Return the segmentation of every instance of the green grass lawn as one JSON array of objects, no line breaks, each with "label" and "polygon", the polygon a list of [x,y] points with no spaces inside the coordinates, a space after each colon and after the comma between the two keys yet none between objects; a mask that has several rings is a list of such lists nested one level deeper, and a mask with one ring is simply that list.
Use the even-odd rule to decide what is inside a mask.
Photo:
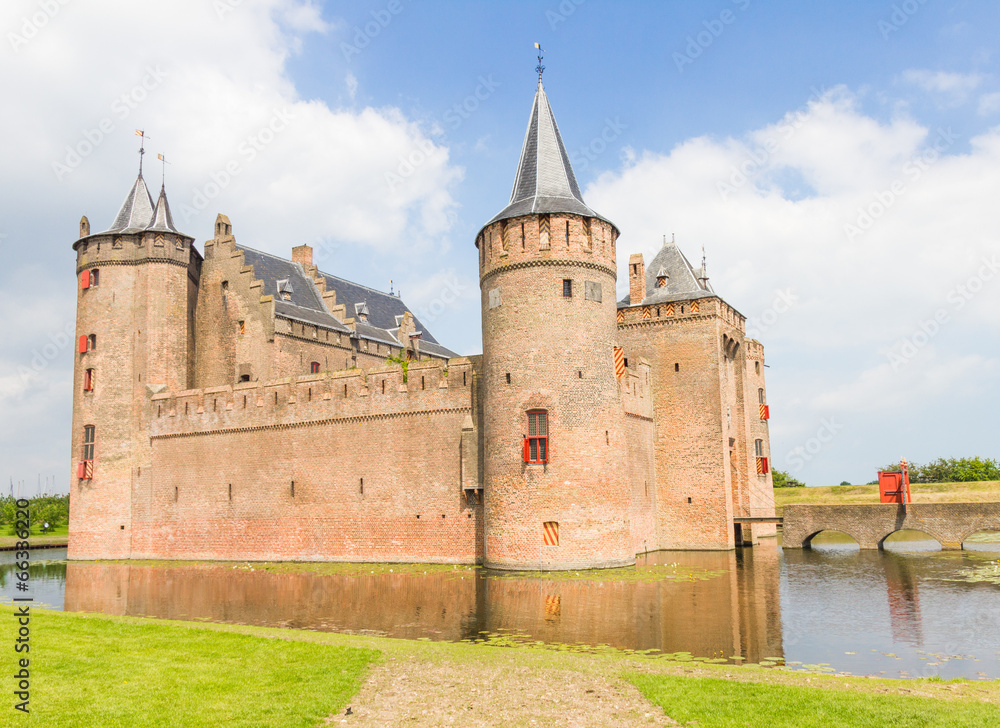
[{"label": "green grass lawn", "polygon": [[647,699],[663,708],[666,713],[683,724],[707,728],[978,728],[1000,725],[1000,707],[971,701],[943,701],[932,698],[848,692],[810,687],[729,681],[715,678],[700,678],[642,674],[629,674],[628,679],[635,684]]},{"label": "green grass lawn", "polygon": [[[31,716],[23,719],[13,709],[10,691],[15,671],[13,649],[5,649],[1,663],[5,695],[0,724],[95,728],[159,726],[176,727],[292,728],[320,726],[329,714],[339,712],[358,689],[368,664],[379,657],[378,651],[271,638],[153,622],[139,623],[110,618],[69,616],[57,612],[33,611],[31,617]],[[10,606],[0,610],[3,622],[13,622]],[[13,633],[6,628],[1,631],[13,645]]]},{"label": "green grass lawn", "polygon": [[[68,525],[64,524],[48,530],[43,534],[41,534],[41,524],[34,523],[31,527],[29,533],[29,542],[32,546],[53,543],[67,543],[68,535]],[[13,546],[20,540],[14,533],[13,525],[0,526],[0,547]]]},{"label": "green grass lawn", "polygon": [[[779,516],[784,505],[798,504],[806,505],[821,504],[859,504],[879,502],[878,485],[849,485],[847,486],[774,488],[776,510]],[[910,484],[914,503],[985,502],[1000,501],[1000,482],[994,481],[977,482],[916,484]]]}]

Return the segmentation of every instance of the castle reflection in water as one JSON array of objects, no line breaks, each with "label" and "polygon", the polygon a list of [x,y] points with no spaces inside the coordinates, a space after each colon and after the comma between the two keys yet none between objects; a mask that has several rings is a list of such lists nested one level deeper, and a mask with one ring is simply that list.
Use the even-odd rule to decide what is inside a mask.
[{"label": "castle reflection in water", "polygon": [[679,560],[687,567],[719,573],[709,579],[642,581],[552,578],[466,571],[463,578],[449,572],[336,575],[267,572],[230,564],[149,565],[69,562],[66,566],[65,610],[233,623],[452,641],[481,638],[484,633],[506,631],[550,643],[608,645],[623,649],[687,652],[704,657],[742,656],[750,662],[783,655],[779,591],[779,550],[767,542],[758,547],[731,552],[660,552],[646,556],[645,564],[669,564]]}]

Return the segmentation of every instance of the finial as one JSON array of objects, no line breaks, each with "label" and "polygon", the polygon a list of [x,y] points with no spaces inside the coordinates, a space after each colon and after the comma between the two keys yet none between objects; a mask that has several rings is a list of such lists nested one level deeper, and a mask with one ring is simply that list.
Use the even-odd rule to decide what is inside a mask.
[{"label": "finial", "polygon": [[671,243],[674,244],[675,244],[675,233],[672,232],[671,237]]},{"label": "finial", "polygon": [[543,55],[544,51],[541,47],[540,43],[536,42],[535,47],[538,51],[538,57],[537,55],[538,64],[535,69],[538,74],[539,85],[542,81],[542,75],[545,69],[544,65],[542,65]]},{"label": "finial", "polygon": [[703,243],[702,248],[702,254],[703,252],[702,261],[702,269],[704,273],[706,270],[706,258],[705,247]]},{"label": "finial", "polygon": [[157,158],[162,162],[161,190],[165,190],[165,165],[169,163],[165,158],[164,154],[157,154]]},{"label": "finial", "polygon": [[667,235],[663,234],[663,245],[665,248],[666,244],[666,236]]},{"label": "finial", "polygon": [[138,130],[134,130],[136,135],[141,137],[140,148],[139,153],[140,157],[139,168],[139,176],[141,177],[142,173],[142,169],[143,155],[145,154],[144,147],[144,143],[147,138],[150,138],[145,135],[143,130]]},{"label": "finial", "polygon": [[390,280],[390,289],[389,293],[390,295],[394,295],[393,288],[393,282],[391,278]]}]

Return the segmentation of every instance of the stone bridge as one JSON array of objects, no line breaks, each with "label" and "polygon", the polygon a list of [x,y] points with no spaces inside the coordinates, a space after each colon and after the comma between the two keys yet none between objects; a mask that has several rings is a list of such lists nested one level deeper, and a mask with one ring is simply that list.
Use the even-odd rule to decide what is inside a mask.
[{"label": "stone bridge", "polygon": [[856,540],[862,549],[881,549],[885,539],[894,532],[906,529],[921,531],[938,540],[944,549],[962,549],[963,542],[976,531],[1000,531],[1000,503],[996,502],[974,503],[907,504],[905,512],[902,504],[798,505],[784,506],[782,544],[784,548],[808,548],[812,537],[823,530],[834,530],[844,532]]}]

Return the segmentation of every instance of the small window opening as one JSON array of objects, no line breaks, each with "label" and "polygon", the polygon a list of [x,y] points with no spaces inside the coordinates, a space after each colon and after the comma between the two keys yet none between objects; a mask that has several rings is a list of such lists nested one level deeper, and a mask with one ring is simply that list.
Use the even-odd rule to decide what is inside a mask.
[{"label": "small window opening", "polygon": [[217,399],[213,399],[213,412],[216,411],[217,411]]},{"label": "small window opening", "polygon": [[382,394],[386,393],[385,392],[385,380],[384,378],[381,382],[381,386]]},{"label": "small window opening", "polygon": [[228,291],[229,285],[228,281],[225,280],[221,282],[221,292],[224,296]]},{"label": "small window opening", "polygon": [[99,269],[92,269],[90,273],[90,287],[97,287],[99,284]]},{"label": "small window opening", "polygon": [[290,484],[290,489],[291,497],[295,498],[295,482],[293,479]]},{"label": "small window opening", "polygon": [[360,494],[364,495],[364,481],[363,477],[361,478],[360,479]]},{"label": "small window opening", "polygon": [[763,388],[759,388],[758,390],[758,394],[759,404],[764,404],[765,402],[765,393]]},{"label": "small window opening", "polygon": [[345,382],[343,390],[345,399],[348,395],[348,386]]},{"label": "small window opening", "polygon": [[570,224],[567,219],[565,226],[565,238],[567,249],[570,245]]},{"label": "small window opening", "polygon": [[679,372],[679,363],[675,363],[674,367],[674,371],[677,372]]},{"label": "small window opening", "polygon": [[230,483],[228,486],[228,498],[231,502],[232,498],[232,486]]},{"label": "small window opening", "polygon": [[687,503],[690,504],[692,503],[692,498],[690,497],[687,498]]},{"label": "small window opening", "polygon": [[610,445],[609,432],[610,431],[606,430],[606,444],[609,445]]},{"label": "small window opening", "polygon": [[175,485],[174,502],[178,502],[179,496],[179,490]]},{"label": "small window opening", "polygon": [[467,373],[465,372],[463,372],[463,386],[466,386],[466,379]]},{"label": "small window opening", "polygon": [[90,334],[87,340],[87,350],[90,351],[96,350],[97,338],[96,334]]},{"label": "small window opening", "polygon": [[248,374],[244,374],[240,376],[240,382],[250,382],[250,375]]},{"label": "small window opening", "polygon": [[583,377],[583,375],[582,370],[578,370],[578,378],[582,379]]},{"label": "small window opening", "polygon": [[307,393],[307,401],[311,401],[311,397],[312,393],[311,388],[308,388]]},{"label": "small window opening", "polygon": [[95,369],[87,369],[84,374],[83,389],[85,391],[94,391]]},{"label": "small window opening", "polygon": [[424,390],[425,388],[425,377],[423,376],[421,376],[421,389]]},{"label": "small window opening", "polygon": [[521,247],[523,251],[525,248],[525,227],[523,222],[521,225]]},{"label": "small window opening", "polygon": [[310,373],[315,374],[320,372],[320,366],[319,362],[314,361],[310,363]]},{"label": "small window opening", "polygon": [[755,453],[756,457],[764,457],[763,444],[763,439],[755,439]]},{"label": "small window opening", "polygon": [[759,361],[755,361],[755,373],[759,375],[760,373],[760,363]]},{"label": "small window opening", "polygon": [[511,383],[511,375],[508,371],[508,373],[506,373],[506,383],[509,384]]},{"label": "small window opening", "polygon": [[274,404],[277,405],[278,403],[278,393],[276,392],[274,392]]},{"label": "small window opening", "polygon": [[239,321],[238,322],[239,332],[241,335],[245,334],[245,321],[241,320]]},{"label": "small window opening", "polygon": [[572,297],[572,279],[563,279],[563,297],[567,298]]}]

